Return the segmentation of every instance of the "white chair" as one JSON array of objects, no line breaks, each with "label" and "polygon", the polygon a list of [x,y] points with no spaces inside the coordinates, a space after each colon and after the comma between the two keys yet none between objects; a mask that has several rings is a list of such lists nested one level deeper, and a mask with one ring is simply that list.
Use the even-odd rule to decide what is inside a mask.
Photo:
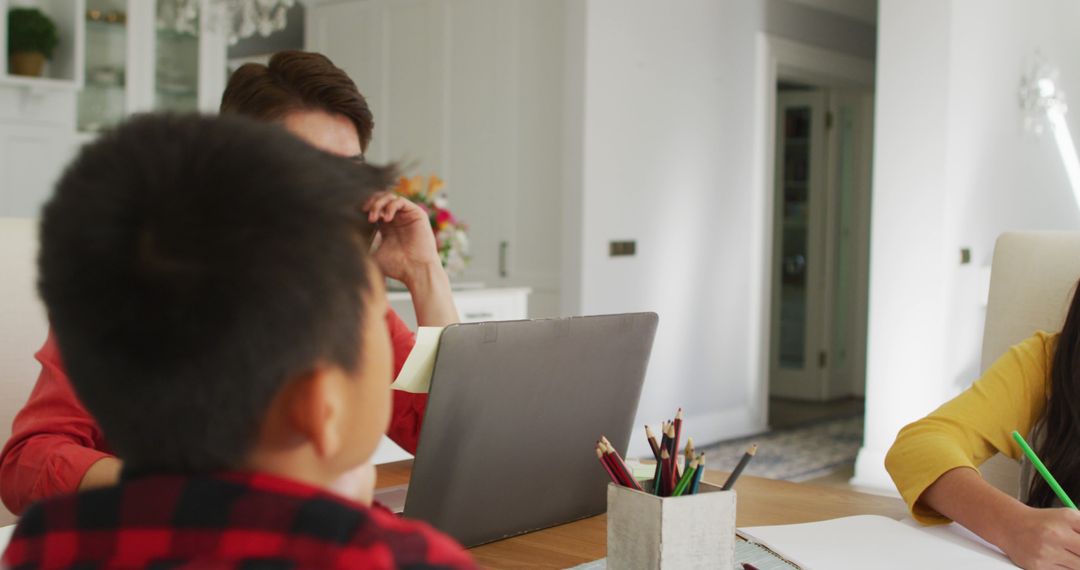
[{"label": "white chair", "polygon": [[[1002,234],[997,241],[992,263],[989,295],[982,348],[981,367],[984,371],[1012,346],[1031,336],[1037,330],[1060,331],[1080,274],[1080,232],[1027,232]],[[983,477],[996,487],[1014,496],[1018,496],[1020,478],[1017,462],[999,453],[980,467]]]},{"label": "white chair", "polygon": [[[15,415],[25,402],[41,368],[33,356],[45,341],[48,325],[44,309],[36,292],[36,259],[38,248],[37,220],[31,219],[0,218],[0,306],[0,442],[6,442],[10,435],[11,424]],[[15,517],[0,505],[0,526],[14,522]]]}]

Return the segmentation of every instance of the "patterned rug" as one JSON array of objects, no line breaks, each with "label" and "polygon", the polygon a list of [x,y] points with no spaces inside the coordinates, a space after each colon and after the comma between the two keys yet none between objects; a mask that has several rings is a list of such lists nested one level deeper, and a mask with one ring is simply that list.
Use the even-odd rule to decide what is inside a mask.
[{"label": "patterned rug", "polygon": [[762,477],[800,482],[827,475],[854,462],[863,437],[863,415],[845,418],[824,420],[796,427],[723,442],[701,449],[707,453],[708,468],[727,471],[733,469],[750,443],[758,443],[757,455],[747,466],[743,473]]}]

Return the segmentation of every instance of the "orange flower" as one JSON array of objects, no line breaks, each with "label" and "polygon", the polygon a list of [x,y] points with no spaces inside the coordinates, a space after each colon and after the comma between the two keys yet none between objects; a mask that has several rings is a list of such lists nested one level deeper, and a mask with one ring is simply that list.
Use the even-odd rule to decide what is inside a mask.
[{"label": "orange flower", "polygon": [[409,179],[403,176],[398,178],[398,180],[392,190],[393,192],[402,196],[409,197],[413,196],[413,194]]},{"label": "orange flower", "polygon": [[444,181],[435,175],[431,175],[429,179],[427,194],[429,198],[438,193],[445,185]]}]

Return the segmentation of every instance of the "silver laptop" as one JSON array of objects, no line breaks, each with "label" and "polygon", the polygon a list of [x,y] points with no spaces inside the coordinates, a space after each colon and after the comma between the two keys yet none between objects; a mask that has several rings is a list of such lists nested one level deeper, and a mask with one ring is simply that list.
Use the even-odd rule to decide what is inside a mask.
[{"label": "silver laptop", "polygon": [[392,508],[404,498],[404,517],[424,520],[469,547],[595,515],[605,511],[607,477],[594,452],[597,438],[603,433],[623,455],[627,449],[658,321],[656,313],[631,314],[452,325],[441,334],[424,421],[408,490],[400,487],[380,490],[375,499]]}]

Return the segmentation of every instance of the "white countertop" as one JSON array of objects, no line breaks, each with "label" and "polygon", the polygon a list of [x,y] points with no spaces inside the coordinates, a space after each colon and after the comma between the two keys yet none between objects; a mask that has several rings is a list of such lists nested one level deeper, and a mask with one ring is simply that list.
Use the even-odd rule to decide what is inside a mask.
[{"label": "white countertop", "polygon": [[[532,289],[528,287],[504,287],[500,288],[472,288],[456,289],[451,292],[456,297],[501,295],[531,294]],[[409,291],[392,290],[387,293],[388,300],[392,302],[397,301],[411,301],[411,297]]]}]

